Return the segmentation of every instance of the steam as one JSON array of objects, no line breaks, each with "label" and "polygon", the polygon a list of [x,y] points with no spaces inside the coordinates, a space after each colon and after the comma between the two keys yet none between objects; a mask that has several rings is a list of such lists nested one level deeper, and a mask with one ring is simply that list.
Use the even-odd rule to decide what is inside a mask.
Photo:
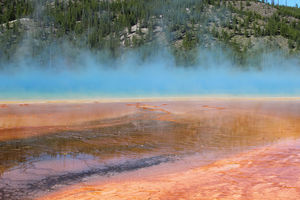
[{"label": "steam", "polygon": [[[63,42],[63,38],[56,42],[54,38],[46,42],[40,43],[47,47],[35,57],[31,57],[32,45],[38,40],[34,37],[36,29],[28,31],[12,59],[6,63],[0,62],[0,96],[0,100],[49,99],[92,98],[128,98],[161,97],[204,96],[224,95],[235,96],[300,96],[300,67],[299,58],[286,58],[281,52],[263,53],[258,57],[252,57],[247,67],[237,66],[228,56],[230,52],[218,47],[211,49],[200,47],[198,51],[197,62],[192,66],[178,66],[174,57],[167,49],[160,46],[151,47],[145,46],[135,50],[125,52],[119,58],[113,58],[105,52],[93,52],[89,50],[76,48],[67,42]],[[38,18],[43,18],[42,7],[37,3],[34,15]],[[150,51],[150,55],[145,59],[143,54]],[[78,38],[79,41],[84,38]]]},{"label": "steam", "polygon": [[162,50],[143,60],[139,50],[133,51],[126,53],[117,59],[111,60],[104,56],[104,53],[96,55],[97,54],[87,51],[81,51],[72,59],[67,60],[64,55],[60,56],[56,55],[56,59],[51,61],[51,67],[48,62],[42,63],[34,59],[24,59],[11,63],[7,63],[4,70],[0,71],[0,100],[49,99],[92,98],[128,98],[161,97],[204,96],[220,95],[241,96],[300,96],[300,69],[299,60],[295,59],[288,59],[283,57],[278,54],[268,54],[262,55],[263,59],[259,64],[263,67],[251,66],[246,69],[237,67],[226,57],[224,52],[220,50],[218,52],[200,49],[198,63],[194,66],[190,67],[176,66],[174,57],[169,54],[167,50]]}]

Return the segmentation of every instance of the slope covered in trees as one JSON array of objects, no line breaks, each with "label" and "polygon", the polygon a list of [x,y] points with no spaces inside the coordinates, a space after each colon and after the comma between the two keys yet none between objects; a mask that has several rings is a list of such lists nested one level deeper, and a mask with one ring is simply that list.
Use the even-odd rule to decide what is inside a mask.
[{"label": "slope covered in trees", "polygon": [[248,59],[262,52],[280,50],[289,54],[297,54],[300,50],[300,8],[274,5],[254,0],[241,1],[219,0],[204,0],[200,1],[190,0],[87,0],[45,0],[41,1],[23,0],[0,0],[1,7],[0,12],[0,60],[6,60],[15,59],[22,52],[31,57],[41,56],[41,60],[46,58],[40,55],[51,46],[66,41],[75,48],[82,49],[89,49],[96,52],[105,50],[111,57],[117,57],[127,50],[143,46],[151,47],[159,45],[168,49],[174,54],[178,64],[192,64],[197,61],[198,49],[210,49],[217,47],[231,49],[230,56],[233,61],[241,65],[246,64]]}]

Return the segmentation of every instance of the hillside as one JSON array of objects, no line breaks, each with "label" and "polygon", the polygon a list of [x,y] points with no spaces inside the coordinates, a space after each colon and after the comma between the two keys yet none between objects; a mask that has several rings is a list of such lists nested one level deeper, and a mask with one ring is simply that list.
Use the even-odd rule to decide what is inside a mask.
[{"label": "hillside", "polygon": [[39,58],[43,63],[56,56],[57,49],[62,49],[60,45],[67,44],[74,49],[87,49],[93,52],[106,52],[112,57],[118,57],[128,50],[137,48],[141,48],[145,57],[152,53],[153,49],[159,47],[168,49],[175,57],[178,65],[191,65],[195,63],[200,50],[206,49],[223,48],[231,60],[239,65],[246,65],[251,58],[256,58],[263,52],[281,51],[286,55],[298,55],[300,50],[300,8],[274,5],[253,0],[241,1],[219,0],[205,0],[201,1],[189,0],[115,0],[46,0],[40,1],[24,0],[0,0],[0,60],[5,61],[16,59],[21,56]]}]

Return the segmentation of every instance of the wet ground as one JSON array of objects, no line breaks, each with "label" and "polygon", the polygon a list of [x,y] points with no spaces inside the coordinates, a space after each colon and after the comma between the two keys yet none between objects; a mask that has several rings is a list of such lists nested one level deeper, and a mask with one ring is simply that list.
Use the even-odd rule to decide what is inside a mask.
[{"label": "wet ground", "polygon": [[[98,114],[86,119],[89,113],[93,113],[93,104],[70,106],[69,110],[63,111],[52,105],[52,109],[43,107],[44,113],[40,114],[41,106],[29,105],[19,106],[23,111],[17,127],[13,128],[13,119],[9,119],[10,127],[0,129],[0,194],[0,199],[33,199],[40,196],[47,198],[48,194],[54,191],[59,191],[77,184],[88,183],[90,178],[105,177],[106,181],[120,174],[132,173],[133,178],[139,170],[146,168],[153,169],[163,164],[165,180],[171,179],[169,173],[178,173],[174,176],[182,175],[180,171],[190,170],[190,168],[207,166],[243,152],[249,152],[286,141],[296,141],[289,143],[293,150],[279,152],[277,157],[268,156],[265,163],[274,162],[282,157],[295,155],[292,160],[286,160],[286,165],[275,170],[281,173],[293,166],[297,160],[298,150],[297,142],[300,135],[300,103],[295,101],[194,101],[192,102],[152,102],[112,104],[98,106]],[[0,112],[4,118],[18,112],[16,106],[5,105]],[[118,188],[117,196],[107,196],[100,199],[113,199],[120,195],[123,199],[131,194],[122,197],[124,182],[129,188],[133,186],[124,179]],[[244,170],[250,175],[257,176],[257,172],[267,168],[263,159],[258,167]],[[30,117],[35,116],[44,126],[39,127],[37,123],[26,127],[26,115]],[[208,173],[207,177],[224,182],[222,178]],[[184,197],[188,199],[182,187],[183,193],[176,196],[169,194],[170,198]],[[58,116],[64,123],[55,122],[53,127],[50,122]],[[196,175],[185,180],[187,185],[195,181]],[[192,186],[199,189],[204,188],[204,181]],[[216,187],[215,193],[220,195],[221,188]],[[101,109],[105,110],[106,116],[102,117]],[[63,199],[68,198],[60,194],[57,198]],[[123,111],[116,115],[116,109]],[[243,154],[242,158],[246,158],[249,154]],[[108,192],[110,186],[104,185]],[[84,198],[78,194],[75,198]],[[105,193],[98,193],[99,198]],[[72,111],[73,115],[65,114]],[[36,109],[33,114],[29,111]],[[43,121],[42,116],[48,119]],[[190,162],[181,162],[188,159]],[[200,170],[195,174],[204,172]],[[82,110],[83,115],[79,117]],[[96,185],[105,184],[101,182]],[[145,199],[147,195],[140,198]]]}]

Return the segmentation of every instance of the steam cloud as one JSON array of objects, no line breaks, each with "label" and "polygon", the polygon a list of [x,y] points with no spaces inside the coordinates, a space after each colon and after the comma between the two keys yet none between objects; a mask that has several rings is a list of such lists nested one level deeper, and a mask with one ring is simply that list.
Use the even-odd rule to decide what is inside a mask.
[{"label": "steam cloud", "polygon": [[[80,98],[108,98],[159,97],[163,96],[168,97],[215,95],[254,96],[300,96],[300,66],[299,59],[288,59],[278,53],[262,54],[259,64],[254,62],[249,68],[245,69],[238,67],[226,56],[226,52],[220,48],[215,50],[199,49],[198,63],[191,67],[176,66],[174,57],[164,49],[158,51],[154,48],[148,51],[156,52],[144,61],[140,53],[140,49],[126,53],[119,58],[114,60],[108,59],[104,53],[96,53],[86,50],[74,50],[71,45],[52,43],[40,55],[50,58],[45,62],[41,63],[39,59],[29,58],[31,36],[29,32],[17,51],[17,58],[11,63],[0,63],[4,68],[0,70],[0,100],[35,99],[57,99]],[[42,10],[38,6],[35,10],[37,17],[44,14],[38,12]]]},{"label": "steam cloud", "polygon": [[299,60],[286,59],[276,54],[266,54],[261,64],[262,68],[258,69],[254,66],[247,69],[242,69],[237,67],[224,56],[222,51],[216,52],[205,50],[200,50],[199,61],[197,65],[192,67],[184,67],[176,66],[174,59],[167,51],[161,51],[144,61],[136,50],[125,54],[118,59],[109,62],[107,59],[102,59],[90,52],[84,51],[77,55],[76,59],[69,61],[63,56],[56,56],[55,60],[51,61],[51,67],[49,62],[42,64],[33,59],[22,59],[13,63],[7,63],[4,70],[0,71],[0,100],[35,99],[57,99],[80,98],[102,98],[167,97],[223,95],[244,96],[299,96],[300,92],[299,64]]}]

